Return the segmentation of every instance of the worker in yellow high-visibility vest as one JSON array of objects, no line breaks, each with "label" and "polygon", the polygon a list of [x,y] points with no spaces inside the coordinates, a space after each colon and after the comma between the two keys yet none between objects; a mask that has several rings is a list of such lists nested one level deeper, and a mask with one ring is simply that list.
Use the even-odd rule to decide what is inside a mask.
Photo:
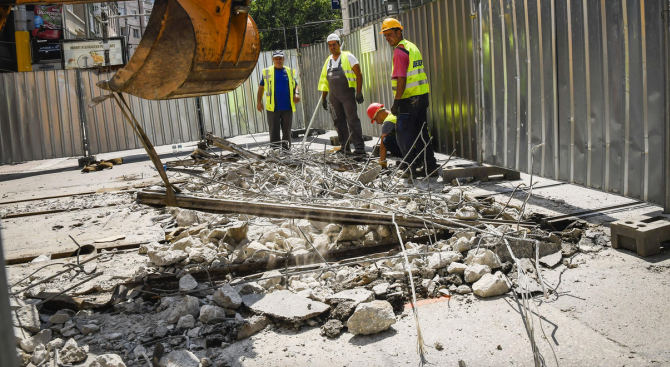
[{"label": "worker in yellow high-visibility vest", "polygon": [[[262,77],[257,94],[257,110],[262,113],[263,107],[262,100],[264,93],[266,103],[267,117],[269,128],[270,141],[272,145],[280,146],[279,141],[283,149],[288,150],[291,144],[291,128],[293,115],[296,110],[296,105],[300,100],[296,78],[296,71],[288,67],[284,66],[284,56],[283,51],[273,51],[273,65],[263,70]],[[280,131],[282,136],[280,141]]]},{"label": "worker in yellow high-visibility vest", "polygon": [[350,144],[354,145],[354,155],[366,155],[361,123],[357,111],[356,103],[362,104],[364,100],[362,93],[363,80],[358,60],[351,53],[340,49],[340,37],[336,34],[330,34],[327,39],[329,50],[331,54],[327,59],[323,67],[317,90],[322,91],[322,104],[324,109],[328,110],[328,102],[330,102],[330,109],[341,147],[338,152],[346,154],[350,152]]},{"label": "worker in yellow high-visibility vest", "polygon": [[397,117],[396,130],[398,144],[404,156],[400,171],[406,171],[405,176],[419,176],[427,174],[437,175],[437,165],[432,146],[428,144],[430,137],[427,128],[427,109],[429,105],[429,89],[428,78],[425,72],[423,59],[418,47],[403,38],[403,27],[398,20],[389,17],[383,21],[381,32],[389,44],[394,48],[393,59],[392,85],[395,98],[390,112]]}]

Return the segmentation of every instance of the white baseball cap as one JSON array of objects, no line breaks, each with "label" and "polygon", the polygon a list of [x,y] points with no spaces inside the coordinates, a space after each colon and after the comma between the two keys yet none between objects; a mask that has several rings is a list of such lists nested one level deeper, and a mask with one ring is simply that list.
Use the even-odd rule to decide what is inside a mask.
[{"label": "white baseball cap", "polygon": [[337,34],[333,33],[327,37],[327,42],[334,41],[341,42],[341,40],[339,36]]}]

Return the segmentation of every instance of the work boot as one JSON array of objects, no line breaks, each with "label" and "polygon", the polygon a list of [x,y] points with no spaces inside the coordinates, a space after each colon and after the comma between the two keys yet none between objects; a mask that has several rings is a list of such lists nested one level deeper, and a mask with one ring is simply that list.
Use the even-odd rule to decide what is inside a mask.
[{"label": "work boot", "polygon": [[438,166],[434,166],[427,171],[422,167],[416,171],[416,177],[426,177],[427,172],[428,173],[430,178],[431,177],[438,177],[439,173]]},{"label": "work boot", "polygon": [[400,178],[414,178],[416,177],[414,169],[407,169],[407,167],[405,166],[401,166],[398,170],[398,174]]}]

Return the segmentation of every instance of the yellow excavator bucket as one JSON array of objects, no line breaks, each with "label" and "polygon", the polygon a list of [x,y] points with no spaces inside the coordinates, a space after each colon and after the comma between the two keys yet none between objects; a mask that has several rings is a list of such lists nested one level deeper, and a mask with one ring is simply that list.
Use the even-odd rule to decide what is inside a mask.
[{"label": "yellow excavator bucket", "polygon": [[[260,39],[256,25],[248,13],[250,0],[156,0],[145,32],[138,47],[126,66],[118,71],[110,80],[101,82],[97,86],[110,91],[126,93],[150,100],[162,100],[224,93],[234,90],[248,78],[257,63],[260,50]],[[100,1],[76,0],[0,0],[0,7],[11,5],[63,4],[93,2]]]}]

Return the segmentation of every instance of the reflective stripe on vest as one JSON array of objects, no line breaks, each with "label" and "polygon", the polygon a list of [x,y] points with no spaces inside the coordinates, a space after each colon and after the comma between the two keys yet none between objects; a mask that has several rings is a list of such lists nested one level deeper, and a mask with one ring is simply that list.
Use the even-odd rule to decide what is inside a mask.
[{"label": "reflective stripe on vest", "polygon": [[[402,40],[396,47],[403,45],[405,49],[409,52],[409,63],[407,71],[407,77],[405,89],[401,98],[403,99],[424,94],[429,93],[429,88],[428,79],[424,69],[422,56],[418,48],[412,43],[406,40]],[[397,89],[397,80],[392,78],[392,89],[395,93]]]},{"label": "reflective stripe on vest", "polygon": [[[274,111],[275,107],[275,88],[276,90],[275,77],[274,66],[271,66],[263,70],[263,75],[265,92],[266,106],[267,111]],[[289,97],[291,104],[292,111],[295,112],[296,110],[295,104],[293,100],[293,96],[295,89],[295,70],[288,67],[284,67],[285,71],[286,70],[289,82]]]},{"label": "reflective stripe on vest", "polygon": [[[341,66],[347,79],[349,87],[352,88],[357,88],[357,79],[352,67],[349,61],[348,57],[349,51],[342,51],[339,58]],[[329,91],[329,85],[327,79],[327,75],[329,67],[329,64],[332,59],[332,54],[325,61],[319,81],[318,86],[318,91]]]}]

